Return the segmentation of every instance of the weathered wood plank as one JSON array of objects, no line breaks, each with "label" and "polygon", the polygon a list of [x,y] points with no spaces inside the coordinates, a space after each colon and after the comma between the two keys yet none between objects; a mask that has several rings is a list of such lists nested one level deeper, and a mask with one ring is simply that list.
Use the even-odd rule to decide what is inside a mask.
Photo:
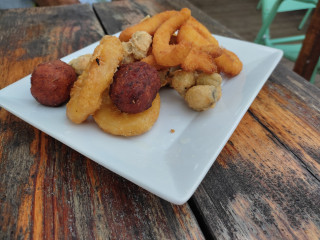
[{"label": "weathered wood plank", "polygon": [[[57,226],[54,221],[50,222],[54,213],[59,214],[54,206],[50,205],[43,194],[45,190],[43,186],[48,180],[45,175],[48,156],[47,145],[55,141],[46,135],[5,111],[4,109],[0,109],[0,137],[1,141],[0,154],[0,175],[1,180],[0,187],[1,191],[0,206],[1,215],[0,220],[0,238],[4,239],[13,238],[23,238],[27,239],[48,236],[58,235],[53,227]],[[62,57],[87,45],[101,38],[103,31],[92,10],[87,6],[79,6],[78,9],[71,7],[17,9],[0,11],[0,80],[0,89],[31,73],[34,68],[38,63]]]},{"label": "weathered wood plank", "polygon": [[274,72],[273,77],[271,77],[266,86],[260,93],[249,110],[261,123],[264,126],[275,135],[284,146],[286,148],[295,155],[308,170],[312,174],[320,181],[320,93],[320,89],[309,83],[304,84],[305,79],[292,72],[288,72],[281,64]]},{"label": "weathered wood plank", "polygon": [[151,16],[157,13],[163,11],[170,9],[170,5],[159,4],[155,1],[116,1],[111,3],[97,3],[93,5],[94,8],[100,20],[103,27],[108,34],[113,34],[119,32],[127,27],[137,23],[149,14]]},{"label": "weathered wood plank", "polygon": [[[29,125],[3,109],[0,110],[0,239],[20,238],[25,239],[131,239],[204,239],[203,235],[188,204],[181,206],[176,206],[162,200],[104,168],[47,135]],[[90,5],[74,5],[61,7],[24,9],[0,11],[0,89],[31,73],[37,63],[62,57],[100,39],[104,33]]]},{"label": "weathered wood plank", "polygon": [[237,36],[220,23],[211,18],[206,14],[187,1],[182,0],[176,1],[171,1],[159,0],[155,1],[139,0],[133,1],[117,1],[110,3],[98,3],[93,5],[96,12],[101,22],[105,29],[108,34],[113,34],[122,30],[129,26],[137,23],[142,20],[145,16],[149,15],[151,16],[163,11],[173,9],[178,10],[184,7],[188,7],[192,11],[192,15],[197,17],[197,19],[205,25],[212,32],[216,34],[227,36]]},{"label": "weathered wood plank", "polygon": [[89,44],[99,40],[104,33],[91,8],[87,5],[78,5],[74,6],[49,8],[31,8],[8,10],[0,10],[0,30],[1,34],[0,41],[0,52],[1,56],[0,63],[0,89],[31,73],[35,66],[41,62],[63,57]]},{"label": "weathered wood plank", "polygon": [[198,208],[212,235],[217,238],[240,239],[319,239],[319,213],[320,182],[304,168],[298,158],[284,148],[282,143],[252,115],[247,113],[219,156],[216,162],[194,195],[192,200]]},{"label": "weathered wood plank", "polygon": [[320,119],[319,102],[320,90],[308,83],[305,86],[305,80],[280,65],[259,94],[247,113],[226,145],[213,166],[191,200],[198,214],[206,224],[208,230],[215,238],[260,239],[318,239],[320,235],[320,174]]},{"label": "weathered wood plank", "polygon": [[35,0],[36,5],[39,6],[57,6],[61,5],[76,4],[80,3],[80,1],[78,0],[53,0],[55,1],[49,0]]}]

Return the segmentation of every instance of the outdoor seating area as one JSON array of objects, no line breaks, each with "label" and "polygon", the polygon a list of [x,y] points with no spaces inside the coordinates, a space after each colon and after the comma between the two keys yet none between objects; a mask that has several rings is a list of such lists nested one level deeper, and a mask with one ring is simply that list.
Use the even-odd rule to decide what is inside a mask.
[{"label": "outdoor seating area", "polygon": [[[317,4],[317,0],[278,1],[274,0],[266,1],[262,0],[258,1],[252,0],[248,0],[240,2],[234,1],[226,3],[222,0],[210,1],[190,1],[194,4],[223,23],[228,27],[239,34],[243,39],[283,50],[284,52],[285,63],[290,69],[294,69],[294,65],[297,59],[310,22],[311,17]],[[320,59],[316,65],[309,80],[320,88]],[[234,19],[241,19],[241,21],[235,21]]]},{"label": "outdoor seating area", "polygon": [[[293,68],[300,52],[305,35],[306,30],[310,21],[310,18],[317,4],[318,0],[261,0],[257,4],[257,0],[246,0],[241,8],[248,8],[244,11],[252,15],[247,17],[253,19],[246,27],[252,32],[249,34],[256,34],[254,39],[246,33],[238,33],[242,38],[260,44],[280,49],[284,51],[284,56],[287,60],[288,67]],[[210,15],[211,11],[217,12],[221,10],[221,12],[226,12],[226,14],[220,14],[220,20],[222,23],[226,22],[230,23],[229,27],[233,30],[237,31],[237,16],[233,16],[233,5],[241,6],[234,1],[226,3],[220,0],[214,1],[191,1],[191,2]],[[1,4],[5,7],[16,7],[53,6],[75,4],[91,4],[101,2],[108,2],[112,0],[23,0],[5,0]],[[309,81],[320,88],[320,58],[319,58],[311,75]],[[282,17],[278,17],[276,13],[288,13]],[[292,26],[293,22],[301,21],[296,26]],[[258,14],[261,20],[257,21]],[[257,26],[261,27],[257,31]],[[255,10],[253,6],[257,6]],[[277,22],[273,22],[276,18]],[[285,35],[289,31],[289,35]],[[243,20],[242,16],[240,19]],[[287,29],[282,31],[282,29]],[[281,37],[276,37],[278,35]]]},{"label": "outdoor seating area", "polygon": [[320,76],[319,71],[320,5],[317,0],[172,0],[0,0],[0,239],[187,239],[320,239]]}]

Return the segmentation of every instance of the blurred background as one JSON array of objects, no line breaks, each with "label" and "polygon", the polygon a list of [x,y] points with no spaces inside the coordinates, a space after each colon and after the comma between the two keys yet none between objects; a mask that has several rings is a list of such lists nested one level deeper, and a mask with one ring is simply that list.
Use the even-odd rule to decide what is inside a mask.
[{"label": "blurred background", "polygon": [[[188,0],[193,4],[212,17],[220,22],[228,28],[239,35],[243,39],[247,41],[254,42],[259,31],[262,25],[262,12],[261,8],[258,8],[259,0],[231,0],[227,1],[223,0]],[[298,29],[299,24],[305,15],[307,10],[303,9],[287,12],[282,12],[277,14],[273,22],[270,26],[270,32],[273,38],[305,34],[309,24],[311,16],[307,18],[305,23],[301,29]],[[34,7],[49,6],[67,4],[87,3],[91,4],[97,2],[111,1],[109,0],[0,0],[0,9],[17,8]],[[291,60],[284,58],[283,61],[290,69],[294,69],[294,60]],[[320,74],[317,74],[314,80],[314,84],[320,88]]]}]

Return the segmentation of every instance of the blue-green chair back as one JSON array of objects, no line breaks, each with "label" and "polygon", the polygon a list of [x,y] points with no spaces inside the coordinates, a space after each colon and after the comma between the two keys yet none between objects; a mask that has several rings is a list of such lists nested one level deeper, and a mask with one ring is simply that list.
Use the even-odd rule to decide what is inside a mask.
[{"label": "blue-green chair back", "polygon": [[[270,26],[275,17],[277,13],[282,12],[286,12],[300,10],[307,10],[305,15],[300,24],[297,28],[301,29],[311,14],[312,10],[316,7],[318,0],[260,0],[258,5],[258,9],[262,8],[261,9],[262,15],[262,26],[254,42],[261,44],[280,49],[284,51],[284,57],[290,60],[295,62],[300,52],[305,35],[288,36],[279,38],[271,38],[270,30]],[[320,59],[310,80],[310,81],[314,83],[315,74],[320,68]]]}]

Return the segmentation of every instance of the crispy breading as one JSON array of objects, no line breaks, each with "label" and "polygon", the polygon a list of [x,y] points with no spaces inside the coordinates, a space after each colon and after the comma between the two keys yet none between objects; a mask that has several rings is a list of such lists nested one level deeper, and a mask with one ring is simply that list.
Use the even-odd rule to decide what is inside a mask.
[{"label": "crispy breading", "polygon": [[150,108],[142,112],[134,114],[125,113],[120,111],[113,103],[110,98],[108,92],[104,92],[103,97],[102,104],[99,110],[95,112],[93,116],[95,121],[103,131],[115,135],[126,136],[126,137],[139,135],[144,133],[148,131],[154,124],[158,118],[160,110],[160,97],[159,92],[154,100]]},{"label": "crispy breading", "polygon": [[113,76],[123,57],[123,48],[120,40],[117,37],[105,35],[102,39],[97,47],[96,47],[88,65],[84,72],[79,76],[71,91],[71,98],[67,105],[67,115],[70,120],[75,123],[80,123],[86,120],[88,116],[92,114],[100,107],[101,101],[101,94],[109,87],[112,82]]},{"label": "crispy breading", "polygon": [[86,68],[89,63],[92,56],[92,54],[84,54],[86,55],[82,55],[76,58],[71,60],[68,64],[74,68],[77,74],[77,75],[81,75]]},{"label": "crispy breading", "polygon": [[170,18],[162,24],[157,30],[154,35],[152,52],[158,64],[164,66],[175,66],[180,65],[191,50],[191,44],[185,42],[181,42],[178,44],[170,44],[171,37],[175,31],[179,29],[184,22],[191,16],[191,12],[188,8],[183,8],[183,9]]},{"label": "crispy breading", "polygon": [[165,11],[144,20],[137,24],[127,28],[120,33],[119,39],[126,42],[130,40],[133,34],[138,31],[144,31],[150,34],[150,35],[154,35],[154,34],[160,25],[169,18],[177,13],[177,11]]},{"label": "crispy breading", "polygon": [[243,65],[241,61],[236,54],[231,51],[227,50],[228,49],[223,49],[223,54],[219,57],[214,59],[214,60],[218,67],[218,70],[222,72],[231,77],[238,75],[241,72]]}]

